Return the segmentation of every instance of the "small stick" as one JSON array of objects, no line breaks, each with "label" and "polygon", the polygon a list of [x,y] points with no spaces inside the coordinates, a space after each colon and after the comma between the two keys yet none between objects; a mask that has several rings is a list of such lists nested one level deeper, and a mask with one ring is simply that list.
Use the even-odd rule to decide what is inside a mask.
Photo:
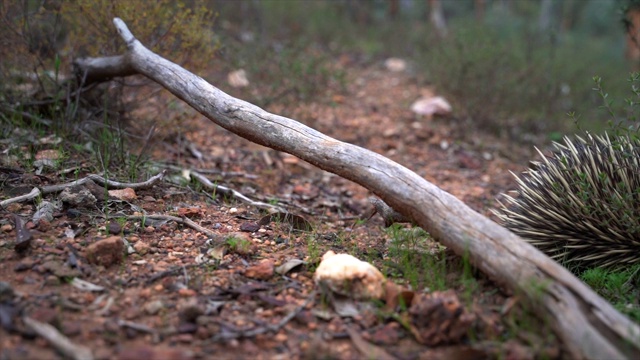
[{"label": "small stick", "polygon": [[374,210],[368,215],[367,221],[377,213],[381,215],[384,220],[385,225],[383,226],[388,227],[395,223],[412,223],[412,221],[389,206],[382,200],[378,198],[374,197],[369,198],[370,203],[374,206]]},{"label": "small stick", "polygon": [[133,183],[126,183],[110,180],[95,174],[91,174],[81,179],[69,183],[47,186],[42,189],[43,194],[47,194],[61,191],[66,188],[83,184],[90,180],[92,180],[102,186],[106,186],[119,189],[127,188],[138,189],[146,188],[151,186],[163,178],[167,172],[165,170],[143,182]]},{"label": "small stick", "polygon": [[23,320],[26,325],[37,334],[45,339],[66,357],[76,360],[91,360],[94,358],[90,349],[84,346],[75,344],[68,338],[61,333],[54,327],[46,323],[41,322],[24,315]]},{"label": "small stick", "polygon": [[252,200],[244,195],[235,190],[226,187],[221,185],[214,184],[207,178],[203,175],[195,171],[190,171],[190,174],[200,182],[206,187],[211,190],[220,191],[229,194],[238,199],[249,204],[249,205],[264,209],[274,210],[280,212],[288,212],[287,210],[281,207],[262,202]]},{"label": "small stick", "polygon": [[146,219],[159,220],[165,220],[174,221],[180,224],[183,224],[195,230],[205,234],[210,237],[214,238],[218,235],[216,233],[199,225],[190,219],[185,217],[179,217],[168,215],[131,215],[126,217],[127,220],[142,220]]},{"label": "small stick", "polygon": [[0,201],[0,207],[2,207],[3,208],[12,203],[19,202],[21,202],[33,199],[41,195],[41,191],[37,188],[33,188],[30,193],[12,198],[6,200]]}]

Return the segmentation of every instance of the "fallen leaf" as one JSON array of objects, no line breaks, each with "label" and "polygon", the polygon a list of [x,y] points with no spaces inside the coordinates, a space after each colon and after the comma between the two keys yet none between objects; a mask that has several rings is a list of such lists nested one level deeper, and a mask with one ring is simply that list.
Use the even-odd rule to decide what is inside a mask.
[{"label": "fallen leaf", "polygon": [[222,260],[227,252],[229,246],[226,244],[225,244],[212,248],[207,251],[207,254],[210,258],[218,260]]},{"label": "fallen leaf", "polygon": [[360,312],[353,299],[338,296],[334,296],[331,301],[333,308],[337,315],[341,317],[354,317],[359,316]]},{"label": "fallen leaf", "polygon": [[385,308],[389,311],[395,310],[398,306],[402,304],[406,308],[410,308],[415,292],[404,288],[401,286],[396,284],[391,281],[387,281],[385,284],[385,301],[386,305]]},{"label": "fallen leaf", "polygon": [[288,272],[302,264],[306,264],[306,262],[300,259],[289,259],[284,263],[276,268],[275,270],[277,274],[284,275],[288,273]]}]

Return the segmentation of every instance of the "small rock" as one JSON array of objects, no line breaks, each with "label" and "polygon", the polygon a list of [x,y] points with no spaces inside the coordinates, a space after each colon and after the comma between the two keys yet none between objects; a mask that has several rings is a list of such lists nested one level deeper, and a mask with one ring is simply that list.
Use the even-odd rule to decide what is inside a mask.
[{"label": "small rock", "polygon": [[195,323],[198,316],[204,314],[204,309],[198,304],[198,300],[195,298],[185,299],[180,301],[177,306],[179,314],[179,316],[184,322]]},{"label": "small rock", "polygon": [[266,280],[270,278],[274,275],[275,269],[274,261],[266,259],[255,265],[246,269],[245,273],[244,275],[250,278],[261,280]]},{"label": "small rock", "polygon": [[407,66],[406,61],[402,59],[398,58],[392,58],[394,57],[386,59],[384,63],[384,64],[387,70],[391,71],[392,72],[401,72],[405,70],[406,70]]},{"label": "small rock", "polygon": [[42,150],[37,153],[36,152],[35,159],[38,160],[48,159],[51,160],[58,160],[62,158],[63,157],[62,153],[58,150],[52,149],[44,149],[46,150]]},{"label": "small rock", "polygon": [[380,271],[372,265],[366,262],[360,260],[348,254],[336,254],[331,251],[329,251],[323,255],[322,260],[314,275],[314,279],[317,284],[322,284],[334,292],[357,300],[364,299],[381,299],[384,295],[385,290],[384,285],[386,280]]},{"label": "small rock", "polygon": [[83,323],[77,321],[63,320],[61,326],[63,334],[67,336],[74,336],[80,334],[83,326]]},{"label": "small rock", "polygon": [[148,253],[150,249],[150,247],[146,242],[142,241],[138,241],[134,243],[133,247],[139,255],[144,255]]},{"label": "small rock", "polygon": [[228,74],[227,79],[228,82],[231,86],[236,88],[245,87],[249,86],[249,80],[248,80],[246,71],[242,69],[239,69]]},{"label": "small rock", "polygon": [[37,227],[38,231],[42,232],[46,232],[50,230],[52,227],[51,222],[46,219],[42,218],[44,219],[40,219],[37,223]]},{"label": "small rock", "polygon": [[137,196],[134,190],[130,188],[124,188],[126,189],[109,190],[108,192],[109,196],[125,201],[131,201],[137,199]]},{"label": "small rock", "polygon": [[240,226],[240,230],[246,232],[255,232],[259,230],[261,226],[254,222],[245,222]]},{"label": "small rock", "polygon": [[0,281],[0,303],[5,303],[10,301],[14,298],[15,294],[14,291],[9,283],[2,281]]},{"label": "small rock", "polygon": [[93,206],[97,201],[96,197],[90,192],[90,190],[83,186],[73,186],[75,187],[65,188],[59,195],[59,200],[72,206],[76,207],[80,207],[87,208]]},{"label": "small rock", "polygon": [[31,269],[35,265],[36,261],[32,258],[27,257],[23,259],[14,267],[14,271],[17,272],[25,271]]},{"label": "small rock", "polygon": [[452,108],[448,101],[444,98],[440,96],[433,97],[424,97],[417,100],[411,105],[411,110],[415,113],[420,115],[424,115],[428,117],[433,117],[434,115],[445,116],[449,116],[452,112]]},{"label": "small rock", "polygon": [[118,263],[122,260],[125,248],[124,243],[120,237],[121,236],[114,236],[100,240],[90,245],[86,249],[86,257],[91,263],[108,267],[116,263]]},{"label": "small rock", "polygon": [[196,292],[192,289],[186,288],[182,288],[178,290],[178,294],[183,297],[191,297],[196,295]]},{"label": "small rock", "polygon": [[38,205],[36,213],[32,217],[33,222],[36,224],[41,220],[52,221],[53,219],[53,214],[57,209],[56,204],[47,201],[43,201]]},{"label": "small rock", "polygon": [[44,284],[47,286],[58,286],[61,284],[60,280],[57,276],[53,275],[48,275],[45,277]]},{"label": "small rock", "polygon": [[144,310],[147,314],[152,315],[154,315],[164,308],[164,303],[160,300],[156,300],[149,302],[144,305]]},{"label": "small rock", "polygon": [[122,231],[122,227],[119,223],[115,221],[111,221],[108,225],[107,229],[110,234],[116,235],[121,233]]},{"label": "small rock", "polygon": [[467,335],[475,320],[475,315],[467,311],[453,290],[425,294],[419,294],[415,296],[409,309],[409,313],[411,317],[412,331],[420,343],[430,346],[434,346],[445,343],[455,343],[459,341]]},{"label": "small rock", "polygon": [[0,231],[5,232],[11,232],[13,230],[13,226],[10,224],[4,224],[0,227]]}]

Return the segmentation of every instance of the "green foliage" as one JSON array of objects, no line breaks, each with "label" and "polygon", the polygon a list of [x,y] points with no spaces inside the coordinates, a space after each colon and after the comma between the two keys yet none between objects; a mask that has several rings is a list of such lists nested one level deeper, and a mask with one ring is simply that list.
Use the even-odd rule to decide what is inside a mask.
[{"label": "green foliage", "polygon": [[406,229],[398,224],[394,224],[386,230],[388,235],[392,238],[388,250],[389,260],[386,264],[393,277],[398,277],[403,279],[415,289],[428,288],[432,290],[442,290],[447,289],[446,277],[448,268],[444,256],[442,248],[434,242],[428,240],[429,236],[425,231],[419,228]]},{"label": "green foliage", "polygon": [[635,321],[640,323],[640,264],[628,268],[614,271],[600,268],[588,269],[579,276],[583,281],[608,301],[613,304],[615,308]]},{"label": "green foliage", "polygon": [[576,108],[592,108],[588,105],[593,102],[586,79],[596,70],[617,74],[624,68],[621,57],[602,59],[601,52],[611,52],[611,45],[601,41],[568,35],[561,39],[562,45],[546,40],[543,36],[516,23],[511,25],[507,22],[496,28],[468,21],[453,25],[451,39],[439,43],[424,53],[422,62],[430,80],[454,101],[459,114],[480,128],[495,132],[508,130],[517,137],[519,132],[540,132],[567,131],[570,124],[557,121],[557,114],[564,113]]},{"label": "green foliage", "polygon": [[[386,2],[371,2],[355,9],[353,3],[337,1],[290,2],[270,1],[259,3],[226,3],[221,6],[221,18],[237,24],[244,30],[257,35],[254,42],[239,44],[239,51],[229,53],[239,66],[248,68],[252,79],[271,88],[258,94],[248,94],[259,104],[300,102],[323,93],[323,88],[335,83],[336,69],[325,58],[347,56],[365,64],[391,56],[404,58],[414,63],[418,82],[431,84],[454,104],[455,114],[464,125],[520,138],[529,133],[543,133],[558,138],[560,134],[570,130],[571,123],[558,115],[578,109],[590,109],[596,100],[590,90],[589,78],[595,73],[614,79],[627,72],[628,65],[623,58],[624,33],[620,23],[619,5],[614,1],[569,1],[557,6],[557,25],[546,33],[535,26],[540,13],[540,2],[488,2],[484,21],[474,18],[472,2],[443,2],[450,34],[444,39],[437,38],[425,16],[428,11],[425,2],[408,3],[397,19],[389,19],[386,15]],[[623,82],[612,83],[611,92],[617,94],[623,91]],[[598,115],[595,111],[585,114],[597,125]],[[323,68],[329,72],[329,78],[312,74],[322,74]]]},{"label": "green foliage", "polygon": [[[618,136],[629,136],[633,139],[640,137],[640,118],[637,108],[640,104],[640,73],[634,72],[629,75],[627,81],[627,85],[631,93],[631,97],[611,96],[604,86],[602,77],[595,75],[592,79],[595,85],[592,90],[597,93],[603,103],[599,108],[605,112],[607,118],[605,130],[609,133]],[[573,112],[568,115],[574,120],[579,129],[582,125],[579,120]]]},{"label": "green foliage", "polygon": [[76,0],[72,2],[65,2],[61,8],[61,16],[73,31],[69,31],[68,51],[75,56],[84,54],[88,56],[108,56],[121,53],[125,50],[125,45],[118,35],[112,23],[113,17],[120,17],[134,33],[136,37],[151,50],[165,56],[170,56],[172,61],[201,69],[213,56],[217,48],[217,44],[211,30],[214,14],[204,1],[185,2],[169,0],[147,1]]},{"label": "green foliage", "polygon": [[230,251],[241,254],[246,254],[250,253],[250,251],[252,244],[250,241],[243,238],[235,237],[232,236],[226,239],[226,243],[229,247]]},{"label": "green foliage", "polygon": [[[71,155],[86,156],[93,152],[97,172],[121,172],[131,180],[137,180],[151,136],[156,129],[179,120],[176,109],[166,110],[175,102],[167,101],[148,102],[149,88],[129,88],[123,80],[82,89],[71,70],[73,60],[79,57],[111,56],[123,53],[125,48],[112,23],[114,17],[121,17],[134,33],[136,37],[152,50],[196,71],[208,65],[218,47],[218,42],[212,30],[214,14],[206,0],[186,1],[133,1],[81,0],[69,2],[63,1],[34,1],[14,2],[3,0],[0,4],[0,18],[8,31],[0,32],[0,43],[12,49],[0,58],[0,133],[5,137],[16,138],[16,131],[24,132],[31,139],[55,134],[67,140],[61,150]],[[133,147],[124,145],[136,137],[143,140],[134,155]],[[125,122],[131,116],[136,118],[135,127]],[[39,150],[30,139],[26,144],[35,151]]]},{"label": "green foliage", "polygon": [[[248,98],[252,102],[261,107],[265,107],[273,103],[286,106],[315,101],[326,101],[325,95],[333,89],[338,92],[343,90],[346,84],[345,71],[334,66],[332,58],[321,49],[308,43],[303,36],[285,41],[276,49],[268,43],[236,44],[228,41],[226,50],[230,52],[234,58],[234,67],[245,69],[252,83],[260,87],[260,91],[252,91],[248,88],[248,93],[239,96]],[[282,113],[286,115],[286,110]]]}]

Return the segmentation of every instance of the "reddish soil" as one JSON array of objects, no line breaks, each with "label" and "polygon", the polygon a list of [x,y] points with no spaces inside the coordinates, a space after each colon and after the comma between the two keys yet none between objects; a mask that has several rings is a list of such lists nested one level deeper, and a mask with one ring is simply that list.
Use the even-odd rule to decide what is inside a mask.
[{"label": "reddish soil", "polygon": [[[53,221],[25,224],[33,236],[27,249],[19,252],[13,248],[18,234],[12,213],[29,219],[36,209],[32,201],[11,205],[0,213],[3,219],[0,237],[0,280],[11,286],[0,299],[0,359],[53,359],[66,357],[24,323],[23,315],[54,326],[74,344],[88,347],[96,359],[264,358],[269,359],[439,358],[444,359],[561,357],[561,349],[546,328],[534,321],[526,326],[520,322],[528,313],[517,298],[476,272],[473,290],[459,282],[462,267],[452,266],[446,277],[452,291],[431,291],[432,299],[448,299],[444,316],[433,321],[423,320],[424,309],[391,309],[373,301],[358,302],[353,316],[337,316],[312,279],[323,252],[349,253],[378,267],[394,282],[409,287],[409,281],[391,271],[401,261],[387,256],[391,238],[378,215],[363,225],[355,222],[370,210],[369,192],[363,187],[316,168],[292,156],[252,144],[197,116],[182,124],[188,131],[183,142],[156,148],[155,159],[186,169],[199,168],[213,182],[236,190],[252,199],[279,204],[313,224],[313,231],[294,230],[287,220],[258,225],[265,212],[238,200],[205,191],[193,180],[190,188],[164,181],[146,189],[136,190],[137,199],[128,202],[108,201],[109,211],[105,214],[102,201],[90,208],[66,207],[55,212]],[[406,166],[488,217],[498,194],[515,186],[509,171],[521,171],[531,153],[528,149],[511,149],[497,139],[474,129],[471,135],[453,119],[425,119],[410,112],[410,105],[424,91],[409,74],[390,72],[380,65],[349,70],[347,91],[326,95],[330,101],[297,105],[272,104],[268,110],[294,118],[329,135],[382,154]],[[109,236],[124,237],[135,251],[105,266],[90,262],[88,247]],[[212,237],[173,221],[145,223],[120,218],[142,212],[187,217],[213,233]],[[64,181],[53,173],[39,176],[24,172],[6,180],[7,184],[50,185]],[[273,270],[292,258],[307,261],[283,275]],[[69,282],[74,276],[103,288],[97,291],[80,290]],[[248,247],[234,246],[239,240],[228,241],[230,236],[247,240]],[[453,264],[462,262],[446,251],[441,255]],[[5,186],[2,199],[11,198],[10,187]],[[188,144],[203,155],[196,159]],[[166,177],[180,177],[180,171],[174,171]],[[416,288],[416,296],[430,289]]]}]

